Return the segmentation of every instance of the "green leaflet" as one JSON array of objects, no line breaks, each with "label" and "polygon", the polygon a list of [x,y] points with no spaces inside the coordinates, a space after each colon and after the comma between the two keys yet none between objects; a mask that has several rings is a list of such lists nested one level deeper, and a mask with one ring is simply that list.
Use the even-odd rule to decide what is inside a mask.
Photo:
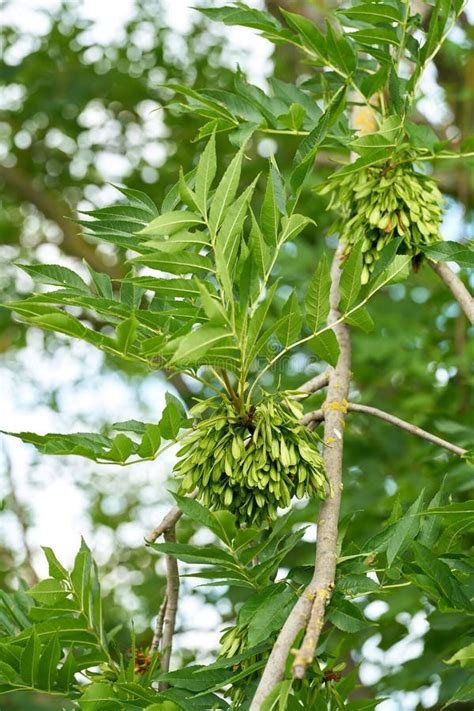
[{"label": "green leaflet", "polygon": [[223,222],[226,209],[233,200],[237,191],[240,178],[243,154],[242,150],[237,153],[230,163],[217,187],[212,200],[209,217],[209,224],[211,232],[215,233]]},{"label": "green leaflet", "polygon": [[287,318],[284,322],[277,330],[277,334],[283,346],[288,346],[297,340],[300,334],[303,320],[298,302],[297,293],[293,291],[286,302],[282,310],[282,317]]},{"label": "green leaflet", "polygon": [[186,211],[172,211],[157,217],[138,233],[145,235],[172,235],[177,232],[202,224],[202,218],[198,215],[192,212]]},{"label": "green leaflet", "polygon": [[359,632],[367,628],[370,624],[358,607],[354,604],[336,594],[333,598],[328,613],[328,620],[343,632],[351,634]]},{"label": "green leaflet", "polygon": [[302,40],[304,46],[323,60],[326,55],[327,50],[326,45],[326,40],[324,36],[315,24],[305,17],[299,14],[292,13],[282,8],[282,14],[288,22],[290,26],[298,32]]},{"label": "green leaflet", "polygon": [[321,259],[309,286],[305,297],[306,317],[308,324],[313,332],[317,331],[325,322],[329,313],[330,304],[329,303],[329,298],[331,281],[328,262],[325,253]]},{"label": "green leaflet", "polygon": [[400,42],[397,35],[396,31],[392,29],[379,27],[371,29],[358,30],[352,33],[351,34],[351,38],[355,41],[360,43],[360,44],[372,46],[374,44],[399,46]]},{"label": "green leaflet", "polygon": [[472,613],[474,606],[460,585],[455,575],[451,572],[450,568],[446,563],[436,556],[426,547],[416,542],[412,544],[414,551],[415,561],[418,566],[429,579],[449,607],[455,609],[468,611]]},{"label": "green leaflet", "polygon": [[163,437],[166,439],[172,440],[176,438],[180,430],[186,419],[184,409],[182,404],[175,396],[170,393],[166,393],[165,397],[166,403],[159,425],[159,430]]},{"label": "green leaflet", "polygon": [[19,267],[34,279],[40,283],[68,287],[89,293],[89,289],[87,285],[80,276],[73,271],[65,267],[59,265],[41,264],[28,265],[18,264]]},{"label": "green leaflet", "polygon": [[339,346],[333,330],[328,330],[315,337],[308,344],[318,357],[335,367],[336,366],[339,354]]},{"label": "green leaflet", "polygon": [[125,354],[127,354],[131,345],[134,343],[136,337],[138,324],[136,317],[133,313],[130,317],[117,326],[116,331],[116,337],[118,349]]},{"label": "green leaflet", "polygon": [[347,18],[371,24],[399,22],[403,19],[399,9],[387,3],[372,3],[363,3],[346,8],[342,8],[336,11],[339,16],[342,16],[342,19]]},{"label": "green leaflet", "polygon": [[349,76],[355,71],[357,64],[356,54],[351,43],[347,37],[342,34],[337,33],[328,21],[327,26],[326,39],[327,55],[332,65],[344,76]]},{"label": "green leaflet", "polygon": [[467,245],[451,241],[444,241],[429,245],[423,246],[423,252],[436,261],[453,261],[462,267],[474,267],[474,250]]},{"label": "green leaflet", "polygon": [[181,230],[170,235],[168,239],[158,240],[154,239],[143,242],[143,245],[155,251],[170,253],[178,252],[182,250],[195,247],[201,249],[209,244],[209,236],[204,232],[190,232],[186,230]]},{"label": "green leaflet", "polygon": [[195,193],[197,203],[202,215],[207,216],[207,205],[209,192],[216,174],[217,167],[215,143],[215,133],[213,133],[206,147],[202,153],[197,167],[195,179]]},{"label": "green leaflet", "polygon": [[447,665],[448,664],[460,663],[461,667],[471,666],[474,665],[474,642],[462,648],[446,661]]},{"label": "green leaflet", "polygon": [[197,282],[193,279],[177,278],[179,279],[160,279],[153,277],[129,277],[128,280],[133,284],[144,289],[150,290],[162,295],[172,297],[194,298],[199,296],[200,292]]},{"label": "green leaflet", "polygon": [[258,274],[262,277],[266,275],[270,263],[271,255],[269,247],[266,243],[261,229],[257,221],[253,212],[251,213],[252,223],[250,231],[250,247],[253,260],[257,268]]},{"label": "green leaflet", "polygon": [[53,605],[69,595],[70,591],[63,581],[53,578],[49,578],[39,582],[30,589],[28,593],[34,600],[41,604],[49,605]]},{"label": "green leaflet", "polygon": [[186,250],[175,253],[167,254],[159,254],[142,255],[131,260],[132,263],[138,263],[161,271],[179,275],[189,273],[210,272],[214,271],[212,262],[208,257],[195,254]]},{"label": "green leaflet", "polygon": [[57,668],[62,656],[62,650],[59,641],[58,636],[53,636],[45,647],[41,654],[38,665],[38,683],[39,687],[48,691],[52,690],[57,678]]},{"label": "green leaflet", "polygon": [[332,98],[327,108],[318,121],[316,125],[310,133],[302,142],[295,156],[294,163],[298,165],[304,162],[312,153],[325,139],[328,131],[338,117],[343,108],[344,104],[346,87],[342,86],[336,92]]},{"label": "green leaflet", "polygon": [[193,331],[189,334],[180,338],[176,344],[170,363],[179,363],[183,366],[190,366],[195,365],[204,358],[210,349],[217,346],[221,346],[230,342],[230,334],[228,330],[222,327],[206,326],[201,326]]},{"label": "green leaflet", "polygon": [[310,223],[314,225],[316,224],[313,220],[305,216],[294,213],[288,218],[283,216],[282,222],[281,241],[284,242],[290,241],[296,238],[304,229]]},{"label": "green leaflet", "polygon": [[361,289],[361,278],[363,265],[361,247],[361,243],[352,249],[350,254],[343,265],[340,281],[341,298],[340,307],[341,311],[346,311],[355,303]]},{"label": "green leaflet", "polygon": [[123,704],[118,698],[111,685],[106,683],[97,681],[87,686],[79,701],[80,707],[83,711],[121,711]]},{"label": "green leaflet", "polygon": [[240,245],[240,236],[247,214],[249,205],[255,186],[257,178],[239,197],[228,209],[225,217],[216,238],[216,247],[221,253],[226,262],[227,269],[230,275],[234,267]]},{"label": "green leaflet", "polygon": [[21,675],[27,684],[34,688],[37,684],[38,680],[38,669],[41,653],[41,645],[35,629],[29,637],[26,645],[23,651],[20,662],[20,669]]},{"label": "green leaflet", "polygon": [[285,207],[286,202],[281,177],[276,166],[272,163],[269,170],[265,193],[260,214],[260,222],[264,236],[270,245],[276,245],[281,215],[285,215],[286,208]]},{"label": "green leaflet", "polygon": [[220,301],[216,297],[212,296],[204,284],[198,283],[202,306],[210,322],[216,325],[222,325],[226,323],[228,319],[227,315]]}]

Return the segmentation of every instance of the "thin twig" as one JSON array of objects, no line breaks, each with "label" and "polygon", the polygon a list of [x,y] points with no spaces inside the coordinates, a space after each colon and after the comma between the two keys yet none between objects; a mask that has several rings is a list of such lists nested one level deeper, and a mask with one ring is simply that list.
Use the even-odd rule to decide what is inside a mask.
[{"label": "thin twig", "polygon": [[377,417],[401,428],[410,433],[418,436],[441,447],[450,451],[459,456],[462,456],[467,453],[467,450],[451,443],[435,435],[384,411],[374,407],[350,402],[347,406],[348,411],[364,413]]},{"label": "thin twig", "polygon": [[167,595],[165,594],[158,613],[156,621],[154,634],[150,648],[150,652],[154,653],[158,651],[159,646],[163,633],[163,627],[167,604]]},{"label": "thin twig", "polygon": [[300,420],[300,424],[304,425],[310,428],[312,428],[317,424],[323,421],[325,417],[323,409],[319,409],[306,413]]},{"label": "thin twig", "polygon": [[472,325],[474,323],[474,298],[469,292],[461,280],[452,270],[446,262],[435,262],[428,259],[428,264],[433,270],[442,280],[450,290]]},{"label": "thin twig", "polygon": [[[167,584],[166,585],[166,606],[164,614],[161,653],[161,672],[166,673],[169,671],[173,639],[175,628],[178,604],[179,588],[179,573],[177,561],[175,557],[171,555],[166,555]],[[165,530],[164,534],[165,542],[170,543],[176,543],[176,537],[175,528],[172,527]],[[165,682],[160,682],[159,687],[160,691],[166,689],[169,685]]]},{"label": "thin twig", "polygon": [[[292,648],[296,636],[307,624],[311,615],[310,624],[319,618],[317,607],[313,603],[320,598],[322,589],[328,591],[324,601],[328,600],[333,584],[337,551],[337,528],[340,504],[341,488],[343,409],[335,407],[335,403],[346,400],[349,386],[351,353],[349,332],[347,326],[341,322],[333,326],[340,346],[340,354],[336,368],[330,371],[330,381],[326,400],[325,441],[327,445],[324,455],[332,493],[321,506],[318,523],[317,550],[315,568],[312,580],[292,610],[281,630],[272,650],[249,711],[259,711],[264,700],[276,685],[283,679],[287,658]],[[343,248],[339,247],[334,257],[331,273],[332,279],[330,299],[331,303],[330,322],[334,323],[338,317],[340,264]],[[319,632],[314,636],[311,631],[311,643],[316,646]],[[302,666],[298,662],[298,669]]]},{"label": "thin twig", "polygon": [[329,370],[326,371],[313,377],[298,388],[298,393],[294,397],[294,399],[301,399],[312,393],[316,392],[322,389],[328,385],[329,381]]},{"label": "thin twig", "polygon": [[[336,567],[339,511],[342,491],[343,439],[347,400],[351,375],[351,344],[349,328],[344,324],[339,322],[334,328],[340,352],[336,368],[331,371],[327,395],[323,408],[325,415],[324,442],[324,457],[326,472],[331,489],[331,495],[322,503],[318,517],[316,558],[311,590],[313,597],[310,615],[302,645],[295,655],[292,667],[293,675],[297,678],[302,678],[308,666],[312,662],[324,622],[324,612],[333,592]],[[331,270],[330,315],[329,322],[334,324],[339,318],[341,263],[344,247],[340,245],[334,258]]]},{"label": "thin twig", "polygon": [[[176,524],[182,515],[182,511],[177,506],[173,506],[163,518],[162,520],[149,536],[148,541],[153,543],[163,534],[168,530],[174,528]],[[189,496],[189,498],[195,499],[198,494],[198,489],[195,489]]]}]

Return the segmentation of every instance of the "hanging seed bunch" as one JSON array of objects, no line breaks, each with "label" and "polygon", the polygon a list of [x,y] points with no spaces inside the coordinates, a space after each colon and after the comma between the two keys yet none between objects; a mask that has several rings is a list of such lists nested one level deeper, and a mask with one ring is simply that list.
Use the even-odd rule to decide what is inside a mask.
[{"label": "hanging seed bunch", "polygon": [[[219,658],[230,658],[245,652],[248,646],[248,625],[235,625],[225,629],[220,641],[221,647],[219,653]],[[232,699],[233,707],[238,708],[244,702],[247,688],[253,681],[259,677],[260,669],[246,676],[237,684],[233,684],[227,695]],[[259,661],[263,660],[269,656],[269,652],[265,652],[254,656],[246,658],[233,666],[233,671],[236,673],[244,671]]]},{"label": "hanging seed bunch", "polygon": [[341,240],[347,245],[346,252],[350,252],[351,247],[362,241],[363,267],[361,282],[366,283],[384,246],[392,239],[402,236],[406,252],[414,256],[420,252],[420,248],[441,240],[439,230],[442,212],[441,206],[443,199],[434,180],[428,176],[415,172],[411,167],[400,165],[394,168],[369,167],[358,172],[331,180],[318,190],[322,195],[333,190],[329,207],[339,210],[340,216],[331,231],[339,234]]},{"label": "hanging seed bunch", "polygon": [[285,399],[279,401],[269,398],[254,406],[245,416],[239,415],[231,404],[223,404],[208,418],[200,421],[195,428],[184,440],[184,446],[178,453],[179,460],[174,470],[182,477],[181,492],[186,493],[198,488],[198,498],[211,510],[227,509],[235,514],[238,522],[249,524],[275,520],[278,507],[289,507],[292,497],[300,498],[317,494],[324,499],[326,482],[322,458],[317,448],[318,437],[298,422],[302,413],[299,405]]}]

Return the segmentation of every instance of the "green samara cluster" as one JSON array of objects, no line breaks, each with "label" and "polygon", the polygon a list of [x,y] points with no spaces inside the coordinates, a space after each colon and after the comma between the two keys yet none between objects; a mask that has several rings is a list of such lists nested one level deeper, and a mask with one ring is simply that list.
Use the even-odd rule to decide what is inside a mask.
[{"label": "green samara cluster", "polygon": [[441,205],[444,200],[434,180],[428,176],[416,172],[409,165],[400,165],[394,168],[371,167],[338,178],[336,174],[334,178],[317,191],[324,194],[332,191],[329,207],[337,210],[341,214],[332,227],[332,232],[338,234],[341,241],[347,245],[347,253],[355,245],[361,242],[363,259],[362,284],[367,282],[381,251],[390,240],[401,237],[408,253],[414,256],[419,253],[421,247],[439,241],[441,237],[439,231],[442,213]]},{"label": "green samara cluster", "polygon": [[292,497],[301,498],[318,494],[320,498],[325,498],[326,488],[323,460],[317,448],[318,438],[299,423],[300,412],[299,405],[288,400],[277,401],[273,398],[267,398],[255,406],[245,415],[238,414],[232,405],[224,403],[209,418],[201,420],[185,439],[183,448],[178,452],[179,459],[174,471],[183,477],[180,488],[182,493],[192,492],[197,486],[199,499],[211,510],[225,509],[234,513],[239,523],[260,523],[276,519],[278,508],[289,507]]},{"label": "green samara cluster", "polygon": [[[248,646],[248,625],[235,625],[225,629],[220,639],[220,645],[219,658],[231,658],[244,652]],[[258,679],[259,674],[258,670],[246,675],[241,682],[234,683],[226,695],[232,698],[233,706],[238,709],[245,699],[245,692],[248,685]],[[268,652],[246,658],[234,666],[234,672],[244,672],[255,664],[268,656]]]}]

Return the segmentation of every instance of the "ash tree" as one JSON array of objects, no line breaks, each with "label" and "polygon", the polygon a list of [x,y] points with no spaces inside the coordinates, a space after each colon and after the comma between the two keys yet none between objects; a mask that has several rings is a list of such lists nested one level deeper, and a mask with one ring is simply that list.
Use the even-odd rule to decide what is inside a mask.
[{"label": "ash tree", "polygon": [[[443,0],[413,8],[408,1],[356,2],[332,12],[323,31],[304,16],[282,10],[281,19],[242,4],[201,10],[212,21],[253,28],[276,45],[293,45],[306,65],[306,79],[297,85],[274,79],[267,94],[236,71],[233,92],[168,84],[171,108],[198,120],[195,159],[183,167],[160,207],[141,191],[121,187],[117,204],[80,215],[79,222],[90,239],[112,244],[128,263],[126,276],[115,279],[88,266],[88,279],[58,264],[19,264],[41,286],[34,295],[7,305],[22,322],[87,342],[115,358],[195,379],[203,388],[189,411],[169,392],[159,422],[117,421],[105,433],[9,433],[47,454],[80,456],[125,467],[159,457],[162,451],[179,443],[173,475],[176,504],[146,540],[150,556],[165,557],[167,576],[166,593],[159,602],[151,646],[139,649],[131,632],[131,650],[121,649],[113,631],[104,628],[99,576],[91,552],[84,541],[69,572],[48,547],[49,578],[0,597],[0,692],[35,691],[61,697],[69,707],[90,711],[202,709],[371,709],[381,698],[359,698],[357,668],[349,668],[350,652],[374,631],[359,603],[365,596],[383,595],[388,601],[396,588],[407,586],[458,630],[441,649],[438,668],[456,668],[456,686],[445,695],[446,706],[474,700],[473,577],[466,535],[472,528],[472,502],[451,497],[440,479],[435,496],[428,500],[420,488],[416,501],[399,501],[379,530],[367,529],[363,541],[352,537],[353,516],[340,519],[345,421],[362,413],[397,427],[458,459],[469,489],[472,474],[469,441],[451,442],[375,406],[352,401],[351,343],[383,327],[370,316],[371,302],[388,286],[433,270],[451,293],[472,325],[474,305],[461,271],[474,265],[470,244],[443,240],[440,233],[444,202],[431,167],[472,158],[472,138],[452,146],[414,118],[421,74],[442,47],[463,10],[463,2]],[[212,664],[170,665],[180,592],[180,562],[194,565],[192,576],[217,589],[240,590],[244,599],[232,624],[224,630]],[[312,280],[301,288],[290,289],[279,266],[288,244],[315,228],[301,195],[310,183],[332,214],[336,249],[314,260]],[[289,524],[297,500],[318,501],[316,547],[311,565],[291,567],[291,556],[307,529]],[[256,137],[275,136],[295,146],[293,163],[281,165],[271,157],[266,172],[243,184],[242,165],[249,175]],[[287,391],[280,386],[282,369],[291,355],[304,353],[320,362],[319,374]],[[211,531],[215,542],[206,546],[180,542],[178,521],[182,515]],[[216,139],[230,141],[235,155],[223,164],[216,152]],[[318,158],[338,155],[325,179],[318,173]],[[318,392],[325,392],[320,409],[310,405]]]}]

